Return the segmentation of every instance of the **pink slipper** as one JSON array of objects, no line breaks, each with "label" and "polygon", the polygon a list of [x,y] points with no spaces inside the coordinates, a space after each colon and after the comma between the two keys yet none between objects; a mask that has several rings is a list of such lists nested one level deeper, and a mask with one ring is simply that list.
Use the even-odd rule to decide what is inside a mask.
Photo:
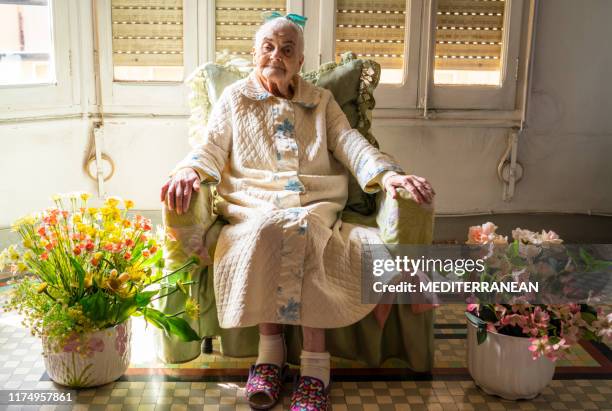
[{"label": "pink slipper", "polygon": [[330,392],[330,385],[326,388],[321,380],[315,377],[301,376],[298,381],[291,398],[290,411],[326,411],[331,409]]},{"label": "pink slipper", "polygon": [[282,369],[276,365],[272,364],[254,364],[250,367],[248,380],[246,386],[246,396],[250,406],[257,410],[266,410],[272,408],[278,401],[285,375],[288,369],[286,364]]}]

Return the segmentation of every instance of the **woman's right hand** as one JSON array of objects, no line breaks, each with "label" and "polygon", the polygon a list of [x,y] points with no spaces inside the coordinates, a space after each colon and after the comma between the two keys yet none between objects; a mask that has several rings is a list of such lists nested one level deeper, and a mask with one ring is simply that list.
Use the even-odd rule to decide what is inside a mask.
[{"label": "woman's right hand", "polygon": [[179,215],[187,212],[193,191],[199,192],[200,188],[200,178],[193,168],[185,168],[180,170],[163,185],[161,191],[161,200],[162,202],[166,201],[169,210],[175,210]]}]

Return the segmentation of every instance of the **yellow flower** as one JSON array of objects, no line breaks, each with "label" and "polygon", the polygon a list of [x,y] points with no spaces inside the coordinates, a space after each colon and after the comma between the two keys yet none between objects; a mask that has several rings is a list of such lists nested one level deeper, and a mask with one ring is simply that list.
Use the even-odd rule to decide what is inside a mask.
[{"label": "yellow flower", "polygon": [[87,202],[90,197],[91,199],[91,194],[86,192],[82,193],[81,193],[80,197],[83,202]]},{"label": "yellow flower", "polygon": [[17,265],[17,271],[20,272],[25,272],[27,269],[27,265],[26,267],[25,263],[20,261]]},{"label": "yellow flower", "polygon": [[34,259],[36,256],[32,250],[26,250],[26,251],[23,256],[24,259]]},{"label": "yellow flower", "polygon": [[20,259],[20,255],[15,246],[16,245],[12,245],[8,247],[9,253],[9,258],[15,261],[19,260]]},{"label": "yellow flower", "polygon": [[[82,216],[80,214],[77,214],[73,215],[73,222],[76,223],[81,223],[82,221]],[[84,230],[79,230],[82,231]]]},{"label": "yellow flower", "polygon": [[46,288],[47,290],[48,284],[45,282],[44,282],[40,284],[39,285],[36,290],[38,294],[45,292]]},{"label": "yellow flower", "polygon": [[17,231],[24,226],[33,225],[37,222],[34,215],[28,215],[17,219],[11,226],[11,230],[15,232]]},{"label": "yellow flower", "polygon": [[188,294],[188,292],[185,286],[181,280],[177,280],[176,285],[180,291],[184,294]]},{"label": "yellow flower", "polygon": [[125,200],[124,203],[126,209],[132,209],[134,206],[134,202],[131,200]]},{"label": "yellow flower", "polygon": [[187,316],[195,320],[199,319],[200,311],[200,307],[197,303],[193,298],[189,298],[186,302],[185,307],[185,312]]},{"label": "yellow flower", "polygon": [[105,201],[105,205],[106,205],[112,208],[116,207],[119,203],[119,199],[115,197],[110,197]]},{"label": "yellow flower", "polygon": [[84,286],[86,289],[91,287],[93,284],[93,275],[90,273],[86,275],[84,279]]},{"label": "yellow flower", "polygon": [[91,207],[87,209],[87,211],[91,216],[95,216],[98,212],[99,210],[96,208]]},{"label": "yellow flower", "polygon": [[131,267],[132,268],[128,269],[129,275],[131,280],[135,282],[137,282],[141,280],[144,274],[145,273],[141,270]]}]

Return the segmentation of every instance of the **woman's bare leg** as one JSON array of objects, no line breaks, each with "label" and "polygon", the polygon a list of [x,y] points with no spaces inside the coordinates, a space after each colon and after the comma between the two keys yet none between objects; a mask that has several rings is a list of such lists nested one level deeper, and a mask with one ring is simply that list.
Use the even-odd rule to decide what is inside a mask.
[{"label": "woman's bare leg", "polygon": [[325,348],[325,330],[320,328],[302,327],[303,337],[303,349],[300,357],[301,361],[300,372],[302,376],[314,377],[322,381],[324,386],[328,386],[330,379],[330,355]]},{"label": "woman's bare leg", "polygon": [[282,333],[282,326],[281,324],[269,323],[260,323],[259,326],[259,333],[263,335],[274,335]]},{"label": "woman's bare leg", "polygon": [[325,330],[320,328],[314,328],[302,326],[303,338],[303,350],[311,352],[325,352]]}]

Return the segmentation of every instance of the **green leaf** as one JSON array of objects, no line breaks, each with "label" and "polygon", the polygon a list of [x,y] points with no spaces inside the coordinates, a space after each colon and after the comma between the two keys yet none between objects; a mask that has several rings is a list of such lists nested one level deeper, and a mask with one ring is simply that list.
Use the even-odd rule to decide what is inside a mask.
[{"label": "green leaf", "polygon": [[163,254],[163,252],[161,248],[157,250],[157,252],[141,263],[142,267],[149,267],[155,265],[162,258]]},{"label": "green leaf", "polygon": [[133,261],[137,261],[140,257],[145,244],[142,242],[140,242],[133,248],[132,253],[132,257],[130,261],[133,262]]},{"label": "green leaf", "polygon": [[151,308],[147,308],[142,312],[144,312],[146,320],[155,326],[165,331],[167,335],[176,335],[181,340],[186,342],[193,341],[197,341],[201,340],[195,330],[190,326],[188,322],[181,318],[175,317],[170,317],[159,311]]},{"label": "green leaf", "polygon": [[465,315],[470,322],[478,327],[482,325],[486,326],[487,322],[481,319],[477,316],[467,311],[465,311]]},{"label": "green leaf", "polygon": [[81,265],[74,257],[70,256],[69,257],[70,261],[73,268],[76,273],[78,278],[79,290],[82,290],[84,285],[84,279],[86,275],[85,271]]},{"label": "green leaf", "polygon": [[581,312],[581,316],[584,321],[588,324],[590,325],[591,323],[597,319],[596,315],[590,312]]},{"label": "green leaf", "polygon": [[136,295],[136,303],[138,307],[144,307],[148,305],[151,301],[151,299],[159,293],[159,290],[156,290],[152,291],[145,291],[141,292]]},{"label": "green leaf", "polygon": [[581,257],[584,262],[588,265],[591,265],[594,260],[594,259],[585,249],[581,247],[579,250],[580,257]]},{"label": "green leaf", "polygon": [[586,340],[591,340],[600,341],[600,337],[598,336],[590,330],[586,329],[585,329],[582,337]]},{"label": "green leaf", "polygon": [[479,327],[477,331],[477,341],[478,345],[479,345],[485,342],[487,338],[487,332],[486,328],[483,328]]},{"label": "green leaf", "polygon": [[86,316],[94,321],[98,321],[107,320],[109,317],[108,309],[109,309],[111,303],[107,295],[103,291],[99,291],[94,294],[82,298],[80,302],[83,308],[83,311]]},{"label": "green leaf", "polygon": [[171,333],[177,336],[181,340],[186,342],[193,341],[197,341],[201,340],[201,339],[194,329],[191,327],[187,321],[181,318],[177,317],[168,317],[167,319],[169,324]]},{"label": "green leaf", "polygon": [[126,320],[139,308],[136,301],[134,297],[123,301],[113,306],[113,317],[116,323],[118,324]]},{"label": "green leaf", "polygon": [[166,335],[170,335],[170,329],[168,324],[165,318],[164,314],[157,310],[150,308],[144,308],[142,311],[144,317],[147,322],[164,331]]}]

